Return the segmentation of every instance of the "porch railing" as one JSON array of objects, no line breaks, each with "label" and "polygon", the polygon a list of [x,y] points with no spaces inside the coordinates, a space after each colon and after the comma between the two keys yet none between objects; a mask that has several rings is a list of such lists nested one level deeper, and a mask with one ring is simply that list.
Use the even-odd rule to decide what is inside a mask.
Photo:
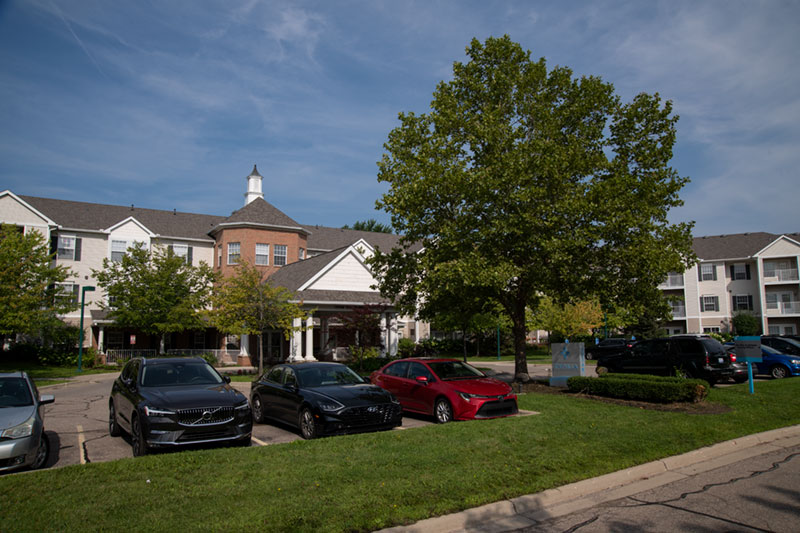
[{"label": "porch railing", "polygon": [[194,357],[206,355],[213,355],[216,359],[218,365],[235,365],[238,361],[239,349],[232,350],[222,349],[170,349],[166,351],[168,355],[183,356],[189,356]]},{"label": "porch railing", "polygon": [[764,282],[773,282],[796,281],[800,280],[798,273],[798,269],[771,269],[765,268],[764,277]]},{"label": "porch railing", "polygon": [[666,288],[680,288],[684,286],[684,274],[669,274],[667,278],[659,287],[663,289]]},{"label": "porch railing", "polygon": [[153,349],[107,349],[105,353],[107,363],[115,363],[117,364],[126,362],[134,357],[155,357],[157,354],[157,350]]},{"label": "porch railing", "polygon": [[672,312],[672,317],[676,319],[679,318],[685,318],[686,316],[686,310],[685,305],[673,305],[671,306]]}]

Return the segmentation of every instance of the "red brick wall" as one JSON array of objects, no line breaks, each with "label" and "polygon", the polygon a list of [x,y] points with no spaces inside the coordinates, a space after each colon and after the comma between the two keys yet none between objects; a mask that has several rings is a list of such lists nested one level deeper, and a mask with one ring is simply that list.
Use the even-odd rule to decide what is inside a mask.
[{"label": "red brick wall", "polygon": [[[286,263],[288,264],[298,261],[299,249],[307,250],[307,237],[303,234],[251,228],[232,228],[222,230],[217,236],[217,241],[214,260],[215,269],[225,277],[233,275],[236,265],[228,265],[228,243],[240,242],[240,262],[247,262],[270,275],[281,267],[274,266],[274,245],[286,245],[287,249]],[[269,244],[269,266],[255,265],[255,245],[257,244]],[[219,263],[221,245],[221,266]]]}]

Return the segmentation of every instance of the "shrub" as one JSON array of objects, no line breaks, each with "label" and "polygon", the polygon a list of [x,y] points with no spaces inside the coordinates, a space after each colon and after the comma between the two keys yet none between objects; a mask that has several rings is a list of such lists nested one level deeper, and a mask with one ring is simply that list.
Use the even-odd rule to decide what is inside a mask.
[{"label": "shrub", "polygon": [[368,375],[377,370],[397,358],[384,357],[382,358],[376,356],[359,361],[354,359],[351,360],[346,363],[351,369],[363,376]]},{"label": "shrub", "polygon": [[600,396],[657,403],[690,402],[696,403],[705,400],[710,386],[706,381],[697,379],[686,379],[675,377],[667,377],[644,375],[614,374],[607,374],[599,378],[579,376],[573,376],[567,380],[568,389],[572,392],[581,392]]},{"label": "shrub", "polygon": [[415,352],[416,347],[416,343],[412,339],[406,338],[400,338],[398,344],[398,356],[402,358],[409,357],[413,356]]},{"label": "shrub", "polygon": [[212,353],[204,353],[200,355],[200,357],[213,366],[217,366],[218,364],[217,356]]}]

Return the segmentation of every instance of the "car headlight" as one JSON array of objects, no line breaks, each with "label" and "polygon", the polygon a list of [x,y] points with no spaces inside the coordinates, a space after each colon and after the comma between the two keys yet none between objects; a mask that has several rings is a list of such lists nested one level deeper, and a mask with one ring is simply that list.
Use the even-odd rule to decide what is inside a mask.
[{"label": "car headlight", "polygon": [[4,430],[0,433],[0,438],[17,439],[31,436],[35,420],[35,416],[31,416],[30,418],[21,424]]},{"label": "car headlight", "polygon": [[162,409],[156,409],[145,405],[144,409],[145,415],[149,417],[156,417],[171,416],[176,414],[175,411],[168,410]]},{"label": "car headlight", "polygon": [[245,400],[242,404],[235,406],[235,410],[248,410],[251,408],[250,407],[249,403]]},{"label": "car headlight", "polygon": [[334,400],[326,400],[319,402],[319,408],[324,411],[329,412],[337,411],[345,407],[344,405]]},{"label": "car headlight", "polygon": [[791,362],[791,364],[796,365],[800,365],[800,359],[792,359]]},{"label": "car headlight", "polygon": [[459,394],[463,399],[468,401],[471,399],[483,399],[492,398],[492,396],[481,395],[477,394],[472,394],[463,392],[459,392]]}]

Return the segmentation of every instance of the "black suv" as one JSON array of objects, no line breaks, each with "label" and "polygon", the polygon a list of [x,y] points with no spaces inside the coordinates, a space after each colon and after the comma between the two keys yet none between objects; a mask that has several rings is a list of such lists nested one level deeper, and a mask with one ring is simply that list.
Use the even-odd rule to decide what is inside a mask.
[{"label": "black suv", "polygon": [[612,372],[667,375],[683,375],[688,377],[704,379],[712,384],[724,379],[733,378],[734,372],[730,355],[718,341],[706,336],[675,336],[667,338],[662,338],[639,341],[629,352],[598,358],[596,373]]},{"label": "black suv", "polygon": [[175,447],[213,443],[228,443],[249,446],[251,440],[252,418],[250,406],[246,397],[230,386],[230,378],[222,376],[202,358],[136,358],[129,361],[113,384],[109,404],[109,434],[117,437],[123,430],[130,434],[133,456],[145,455],[151,447]]}]

